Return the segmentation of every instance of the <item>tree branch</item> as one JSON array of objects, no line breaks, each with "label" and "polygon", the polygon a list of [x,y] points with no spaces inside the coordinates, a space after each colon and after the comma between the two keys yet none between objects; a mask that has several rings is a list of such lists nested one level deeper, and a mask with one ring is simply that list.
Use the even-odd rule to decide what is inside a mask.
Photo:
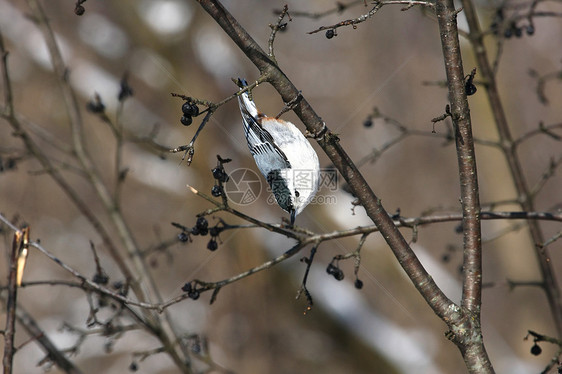
[{"label": "tree branch", "polygon": [[482,335],[480,321],[482,283],[480,207],[477,173],[469,107],[465,90],[465,78],[458,35],[457,16],[458,12],[454,6],[453,0],[437,0],[435,8],[438,21],[449,91],[450,111],[455,131],[455,137],[459,169],[463,223],[463,239],[464,243],[463,260],[463,288],[461,305],[462,311],[466,318],[462,324],[454,325],[452,329],[452,340],[459,346],[469,372],[474,373],[493,373],[494,371],[485,348]]},{"label": "tree branch", "polygon": [[25,242],[29,236],[29,228],[23,228],[25,229],[15,231],[13,238],[11,252],[9,258],[8,293],[6,304],[7,315],[6,318],[6,326],[3,334],[4,338],[3,374],[11,374],[13,370],[13,358],[16,349],[14,346],[15,329],[17,298],[17,293],[18,287],[17,283],[18,275],[18,258],[21,251],[23,250]]}]

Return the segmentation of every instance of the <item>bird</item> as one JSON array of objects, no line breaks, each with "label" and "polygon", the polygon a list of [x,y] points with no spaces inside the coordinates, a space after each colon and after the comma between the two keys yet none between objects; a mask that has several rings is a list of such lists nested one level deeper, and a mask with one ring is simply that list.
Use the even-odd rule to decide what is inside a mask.
[{"label": "bird", "polygon": [[[239,107],[242,116],[245,135],[249,149],[255,161],[258,168],[268,183],[279,206],[290,214],[290,222],[293,227],[297,215],[311,202],[318,190],[320,175],[320,169],[318,157],[310,143],[299,129],[293,123],[274,117],[270,117],[259,111],[246,90],[238,96]],[[242,91],[248,85],[245,79],[238,78],[238,85]]]}]

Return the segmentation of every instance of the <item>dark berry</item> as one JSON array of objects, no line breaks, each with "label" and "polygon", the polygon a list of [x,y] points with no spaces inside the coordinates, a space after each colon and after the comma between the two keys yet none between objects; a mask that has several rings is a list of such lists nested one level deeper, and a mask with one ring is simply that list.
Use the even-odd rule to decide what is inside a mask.
[{"label": "dark berry", "polygon": [[527,35],[533,35],[535,33],[535,29],[533,24],[532,26],[531,24],[526,27],[526,31]]},{"label": "dark berry", "polygon": [[194,116],[198,116],[199,114],[199,109],[197,105],[193,104],[191,107],[191,112],[192,114],[190,115]]},{"label": "dark berry", "polygon": [[8,158],[6,161],[6,169],[11,170],[15,169],[16,167],[16,160],[13,158]]},{"label": "dark berry", "polygon": [[218,244],[216,240],[215,239],[211,239],[208,243],[207,245],[207,249],[211,250],[209,251],[214,251],[218,248]]},{"label": "dark berry", "polygon": [[223,170],[219,167],[217,167],[212,169],[212,172],[214,179],[218,179],[217,180],[221,179],[223,174],[224,174]]},{"label": "dark berry", "polygon": [[123,283],[122,281],[118,281],[114,282],[112,286],[113,286],[113,288],[118,290],[122,288],[124,284]]},{"label": "dark berry", "polygon": [[200,231],[198,227],[196,226],[191,229],[191,234],[196,236],[200,234]]},{"label": "dark berry", "polygon": [[198,115],[199,113],[199,109],[197,105],[187,102],[185,102],[182,106],[182,111],[185,116],[194,117]]},{"label": "dark berry", "polygon": [[182,233],[178,234],[178,240],[182,242],[187,242],[189,237],[187,233],[185,232],[180,232]]},{"label": "dark berry", "polygon": [[197,300],[200,296],[200,292],[194,289],[192,289],[188,294],[189,298],[194,299],[192,300]]},{"label": "dark berry", "polygon": [[101,100],[94,99],[94,100],[89,101],[86,105],[86,109],[91,112],[94,113],[103,113],[105,110],[105,106]]},{"label": "dark berry", "polygon": [[342,270],[340,269],[336,269],[338,270],[334,272],[333,275],[336,280],[340,281],[344,279],[344,274]]},{"label": "dark berry", "polygon": [[229,177],[228,176],[225,172],[223,168],[219,167],[215,167],[217,168],[212,169],[213,177],[217,180],[224,183],[228,181]]},{"label": "dark berry", "polygon": [[356,279],[354,284],[356,289],[362,289],[363,287],[363,281],[359,280],[361,279]]},{"label": "dark berry", "polygon": [[85,8],[81,5],[76,5],[74,11],[76,15],[81,16],[85,13]]},{"label": "dark berry", "polygon": [[522,33],[522,28],[518,27],[515,27],[514,29],[514,33],[517,38],[520,38],[521,37],[523,32]]},{"label": "dark berry", "polygon": [[504,33],[504,37],[508,39],[512,37],[513,33],[513,30],[511,28],[507,28],[509,29],[506,29]]},{"label": "dark berry", "polygon": [[212,188],[211,192],[214,197],[218,197],[223,195],[223,188],[219,185],[214,185]]},{"label": "dark berry", "polygon": [[330,263],[327,268],[326,271],[328,274],[333,275],[335,271],[339,270],[338,269],[338,268],[334,266],[334,265]]},{"label": "dark berry", "polygon": [[137,363],[133,361],[130,365],[129,368],[130,371],[137,371],[138,369],[138,365]]},{"label": "dark berry", "polygon": [[200,229],[198,230],[207,229],[208,227],[208,222],[205,217],[198,217],[196,224],[196,227]]},{"label": "dark berry", "polygon": [[199,233],[201,236],[205,236],[207,235],[209,231],[208,228],[199,228]]},{"label": "dark berry", "polygon": [[465,91],[467,96],[470,96],[476,93],[477,89],[477,87],[472,83],[467,81],[467,82],[465,85]]},{"label": "dark berry", "polygon": [[133,96],[133,91],[128,82],[126,74],[122,79],[120,83],[120,91],[118,95],[118,100],[121,102],[125,100],[127,98]]},{"label": "dark berry", "polygon": [[541,354],[542,352],[542,350],[540,346],[535,343],[531,348],[530,353],[536,356],[537,356]]},{"label": "dark berry", "polygon": [[327,39],[330,39],[334,37],[335,35],[335,31],[332,29],[330,29],[326,31],[325,35]]},{"label": "dark berry", "polygon": [[182,116],[180,122],[185,126],[190,126],[192,123],[192,117],[190,116]]},{"label": "dark berry", "polygon": [[187,283],[180,289],[183,291],[188,293],[192,291],[192,287],[191,283]]},{"label": "dark berry", "polygon": [[93,278],[93,282],[97,284],[101,284],[104,285],[108,283],[109,279],[109,278],[106,274],[97,272],[94,276]]},{"label": "dark berry", "polygon": [[369,128],[373,126],[373,122],[371,118],[370,117],[366,119],[363,124],[364,127]]},{"label": "dark berry", "polygon": [[495,21],[494,21],[490,24],[490,28],[495,36],[496,35],[498,34],[498,23]]},{"label": "dark berry", "polygon": [[209,232],[212,237],[217,237],[223,229],[222,227],[218,227],[216,226],[209,229]]}]

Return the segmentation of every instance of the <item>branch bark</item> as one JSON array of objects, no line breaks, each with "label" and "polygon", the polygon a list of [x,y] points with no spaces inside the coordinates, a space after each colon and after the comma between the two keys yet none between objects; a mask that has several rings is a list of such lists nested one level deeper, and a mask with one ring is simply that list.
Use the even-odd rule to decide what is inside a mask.
[{"label": "branch bark", "polygon": [[6,326],[4,332],[4,345],[3,368],[3,374],[11,374],[13,369],[13,357],[15,353],[14,341],[15,335],[16,308],[17,304],[17,282],[18,260],[19,254],[23,248],[25,235],[28,235],[28,228],[24,228],[23,230],[19,230],[14,233],[11,251],[9,258],[10,262],[9,263],[8,286],[7,285],[8,293],[6,307],[7,314],[6,319]]},{"label": "branch bark", "polygon": [[461,306],[464,323],[452,327],[452,340],[458,345],[470,373],[494,373],[484,345],[480,322],[482,282],[482,255],[479,194],[475,153],[470,114],[465,88],[465,79],[458,33],[457,18],[458,11],[454,7],[453,0],[437,0],[435,9],[438,21],[448,86],[451,116],[455,130],[455,138],[459,170],[463,224],[463,288]]},{"label": "branch bark", "polygon": [[479,192],[477,175],[476,160],[469,107],[465,90],[465,79],[456,21],[457,14],[452,1],[437,1],[436,10],[439,26],[448,85],[450,111],[455,131],[455,138],[459,170],[461,197],[464,249],[462,306],[479,318],[481,299],[481,236]]}]

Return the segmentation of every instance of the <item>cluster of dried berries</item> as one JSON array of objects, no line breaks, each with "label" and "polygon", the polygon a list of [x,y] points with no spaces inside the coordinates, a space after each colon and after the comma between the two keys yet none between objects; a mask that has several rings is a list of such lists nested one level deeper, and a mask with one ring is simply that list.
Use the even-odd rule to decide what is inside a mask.
[{"label": "cluster of dried berries", "polygon": [[226,183],[229,179],[229,177],[224,168],[222,164],[219,164],[216,168],[212,169],[212,173],[214,178],[219,184],[215,184],[212,188],[211,193],[214,197],[219,197],[223,195],[224,193],[224,189],[222,185],[222,183]]},{"label": "cluster of dried berries", "polygon": [[[340,281],[344,279],[344,274],[342,270],[336,265],[334,265],[332,261],[328,266],[326,270],[328,274],[333,276],[336,280]],[[358,278],[355,279],[354,285],[356,289],[362,289],[364,284],[363,285],[363,281]]]},{"label": "cluster of dried berries", "polygon": [[196,117],[199,113],[199,109],[197,105],[193,103],[189,102],[185,102],[182,106],[182,111],[183,115],[181,118],[181,122],[184,126],[188,126],[192,124],[192,117]]},{"label": "cluster of dried berries", "polygon": [[194,227],[190,229],[185,228],[178,236],[179,241],[186,242],[190,239],[189,235],[199,236],[205,236],[210,233],[211,238],[207,245],[207,249],[214,251],[218,248],[218,244],[217,240],[220,234],[224,229],[224,225],[220,222],[213,227],[209,227],[207,219],[204,217],[198,217],[198,218]]},{"label": "cluster of dried berries", "polygon": [[192,229],[191,232],[194,235],[199,235],[204,236],[208,234],[208,222],[205,217],[198,217],[196,224]]},{"label": "cluster of dried berries", "polygon": [[180,289],[188,294],[188,297],[194,300],[197,300],[200,296],[200,291],[199,291],[193,286],[191,282],[187,283]]}]

